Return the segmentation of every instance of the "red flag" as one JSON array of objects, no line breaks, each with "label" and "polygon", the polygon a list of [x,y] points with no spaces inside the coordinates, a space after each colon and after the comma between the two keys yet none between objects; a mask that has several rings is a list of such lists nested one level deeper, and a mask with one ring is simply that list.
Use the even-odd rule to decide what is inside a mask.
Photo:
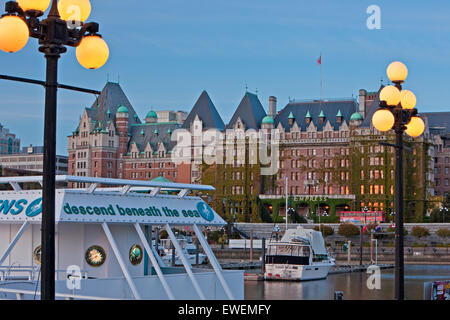
[{"label": "red flag", "polygon": [[317,62],[320,66],[322,61],[321,59],[321,55],[317,61]]}]

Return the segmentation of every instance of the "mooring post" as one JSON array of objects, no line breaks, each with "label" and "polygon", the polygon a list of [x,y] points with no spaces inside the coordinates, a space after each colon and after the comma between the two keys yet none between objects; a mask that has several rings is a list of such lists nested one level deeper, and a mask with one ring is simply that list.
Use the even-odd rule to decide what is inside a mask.
[{"label": "mooring post", "polygon": [[266,239],[264,238],[262,238],[262,251],[261,262],[262,260],[261,269],[261,275],[264,276],[265,272],[265,263],[266,247]]},{"label": "mooring post", "polygon": [[373,255],[373,248],[374,236],[373,232],[371,232],[370,247],[370,258],[372,265],[374,260]]},{"label": "mooring post", "polygon": [[253,260],[253,229],[251,229],[250,232],[250,262],[254,261]]},{"label": "mooring post", "polygon": [[348,264],[352,263],[351,262],[351,242],[349,239],[348,244],[348,258],[347,256]]},{"label": "mooring post", "polygon": [[171,258],[172,262],[172,267],[175,267],[175,261],[176,257],[175,252],[175,247],[172,241],[171,245],[172,259]]}]

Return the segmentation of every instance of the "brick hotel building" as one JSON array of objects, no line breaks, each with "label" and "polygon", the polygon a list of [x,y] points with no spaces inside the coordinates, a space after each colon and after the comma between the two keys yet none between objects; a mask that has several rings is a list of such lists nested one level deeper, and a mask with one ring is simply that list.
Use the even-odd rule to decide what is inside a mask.
[{"label": "brick hotel building", "polygon": [[[301,215],[320,214],[326,211],[333,217],[346,210],[360,210],[367,205],[372,210],[383,211],[387,214],[393,210],[394,154],[391,148],[380,145],[380,141],[395,141],[392,133],[380,133],[371,126],[371,119],[379,103],[378,92],[359,91],[359,99],[339,99],[315,101],[291,101],[281,110],[277,111],[277,99],[270,96],[267,114],[257,95],[246,91],[229,123],[225,124],[208,94],[204,90],[189,113],[167,111],[163,114],[149,110],[142,122],[119,85],[115,83],[107,83],[100,96],[91,107],[84,110],[77,128],[68,138],[69,158],[69,175],[149,180],[160,177],[176,182],[212,184],[217,190],[210,197],[211,204],[222,216],[230,221],[271,221],[277,214],[284,215],[285,195],[287,190],[290,205]],[[193,158],[189,163],[175,164],[171,159],[175,144],[170,135],[179,128],[190,131],[215,129],[223,132],[227,129],[244,130],[251,129],[269,134],[276,128],[280,131],[280,158],[278,164],[279,172],[272,176],[261,176],[261,166],[235,163],[210,165],[201,162],[197,149],[192,149]],[[445,185],[449,178],[445,160],[449,149],[448,138],[450,127],[446,122],[450,113],[438,116],[423,114],[427,127],[424,136],[414,139],[405,137],[405,143],[413,150],[405,154],[405,194],[406,222],[420,221],[434,204],[430,199],[435,195],[442,195],[449,190]],[[288,190],[285,189],[285,176],[288,180]]]}]

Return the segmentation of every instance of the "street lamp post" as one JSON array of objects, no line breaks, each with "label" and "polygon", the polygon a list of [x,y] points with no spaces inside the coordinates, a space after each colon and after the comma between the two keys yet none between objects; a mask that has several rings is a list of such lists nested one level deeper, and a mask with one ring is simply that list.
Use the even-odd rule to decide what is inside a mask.
[{"label": "street lamp post", "polygon": [[448,208],[447,208],[443,206],[441,206],[440,209],[441,212],[443,217],[443,223],[445,223],[445,216],[448,212],[449,211]]},{"label": "street lamp post", "polygon": [[[362,265],[363,261],[363,227],[364,226],[360,225],[360,265]],[[364,214],[364,224],[365,226],[367,222],[366,219],[367,211],[368,213],[369,209],[366,205],[363,210]]]},{"label": "street lamp post", "polygon": [[[51,8],[47,18],[40,20],[50,5],[50,0],[20,0],[7,2],[5,6],[6,13],[0,18],[0,50],[11,53],[21,50],[28,41],[29,37],[38,39],[40,44],[39,51],[45,55],[46,61],[45,104],[44,129],[44,160],[42,194],[41,262],[41,300],[55,300],[55,184],[57,99],[58,77],[58,61],[61,55],[67,51],[66,46],[77,47],[76,54],[78,60],[81,65],[89,69],[95,69],[104,65],[109,57],[109,50],[107,45],[98,33],[100,26],[96,23],[84,23],[90,13],[91,7],[89,1],[78,2],[73,0],[56,1],[52,0]],[[73,15],[74,5],[76,10],[79,14]]]},{"label": "street lamp post", "polygon": [[400,300],[404,300],[404,246],[403,242],[404,234],[403,217],[404,213],[403,192],[403,133],[405,132],[412,137],[419,137],[424,132],[425,126],[424,121],[418,116],[418,112],[415,107],[416,103],[416,97],[411,91],[402,89],[402,84],[407,77],[408,71],[405,65],[400,62],[392,62],[387,69],[387,75],[394,85],[384,87],[380,92],[380,108],[374,114],[372,118],[372,123],[375,128],[382,132],[388,131],[392,129],[395,131],[396,141],[395,145],[384,143],[382,145],[387,145],[395,148],[395,194],[394,198],[395,208],[395,222],[396,226],[395,231],[395,299]]}]

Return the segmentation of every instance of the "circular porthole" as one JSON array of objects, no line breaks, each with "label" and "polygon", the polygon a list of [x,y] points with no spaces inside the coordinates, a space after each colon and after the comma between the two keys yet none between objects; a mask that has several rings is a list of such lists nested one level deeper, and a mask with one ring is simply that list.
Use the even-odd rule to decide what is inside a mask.
[{"label": "circular porthole", "polygon": [[106,259],[106,254],[104,250],[104,249],[99,246],[94,245],[94,246],[89,247],[86,252],[85,259],[86,261],[90,266],[97,267],[101,266],[105,261]]},{"label": "circular porthole", "polygon": [[33,257],[34,261],[38,264],[41,264],[41,246],[39,245],[40,246],[36,247],[33,253]]},{"label": "circular porthole", "polygon": [[130,262],[134,265],[137,265],[141,263],[143,256],[143,252],[142,248],[138,245],[136,244],[131,247],[129,253],[129,258]]}]

